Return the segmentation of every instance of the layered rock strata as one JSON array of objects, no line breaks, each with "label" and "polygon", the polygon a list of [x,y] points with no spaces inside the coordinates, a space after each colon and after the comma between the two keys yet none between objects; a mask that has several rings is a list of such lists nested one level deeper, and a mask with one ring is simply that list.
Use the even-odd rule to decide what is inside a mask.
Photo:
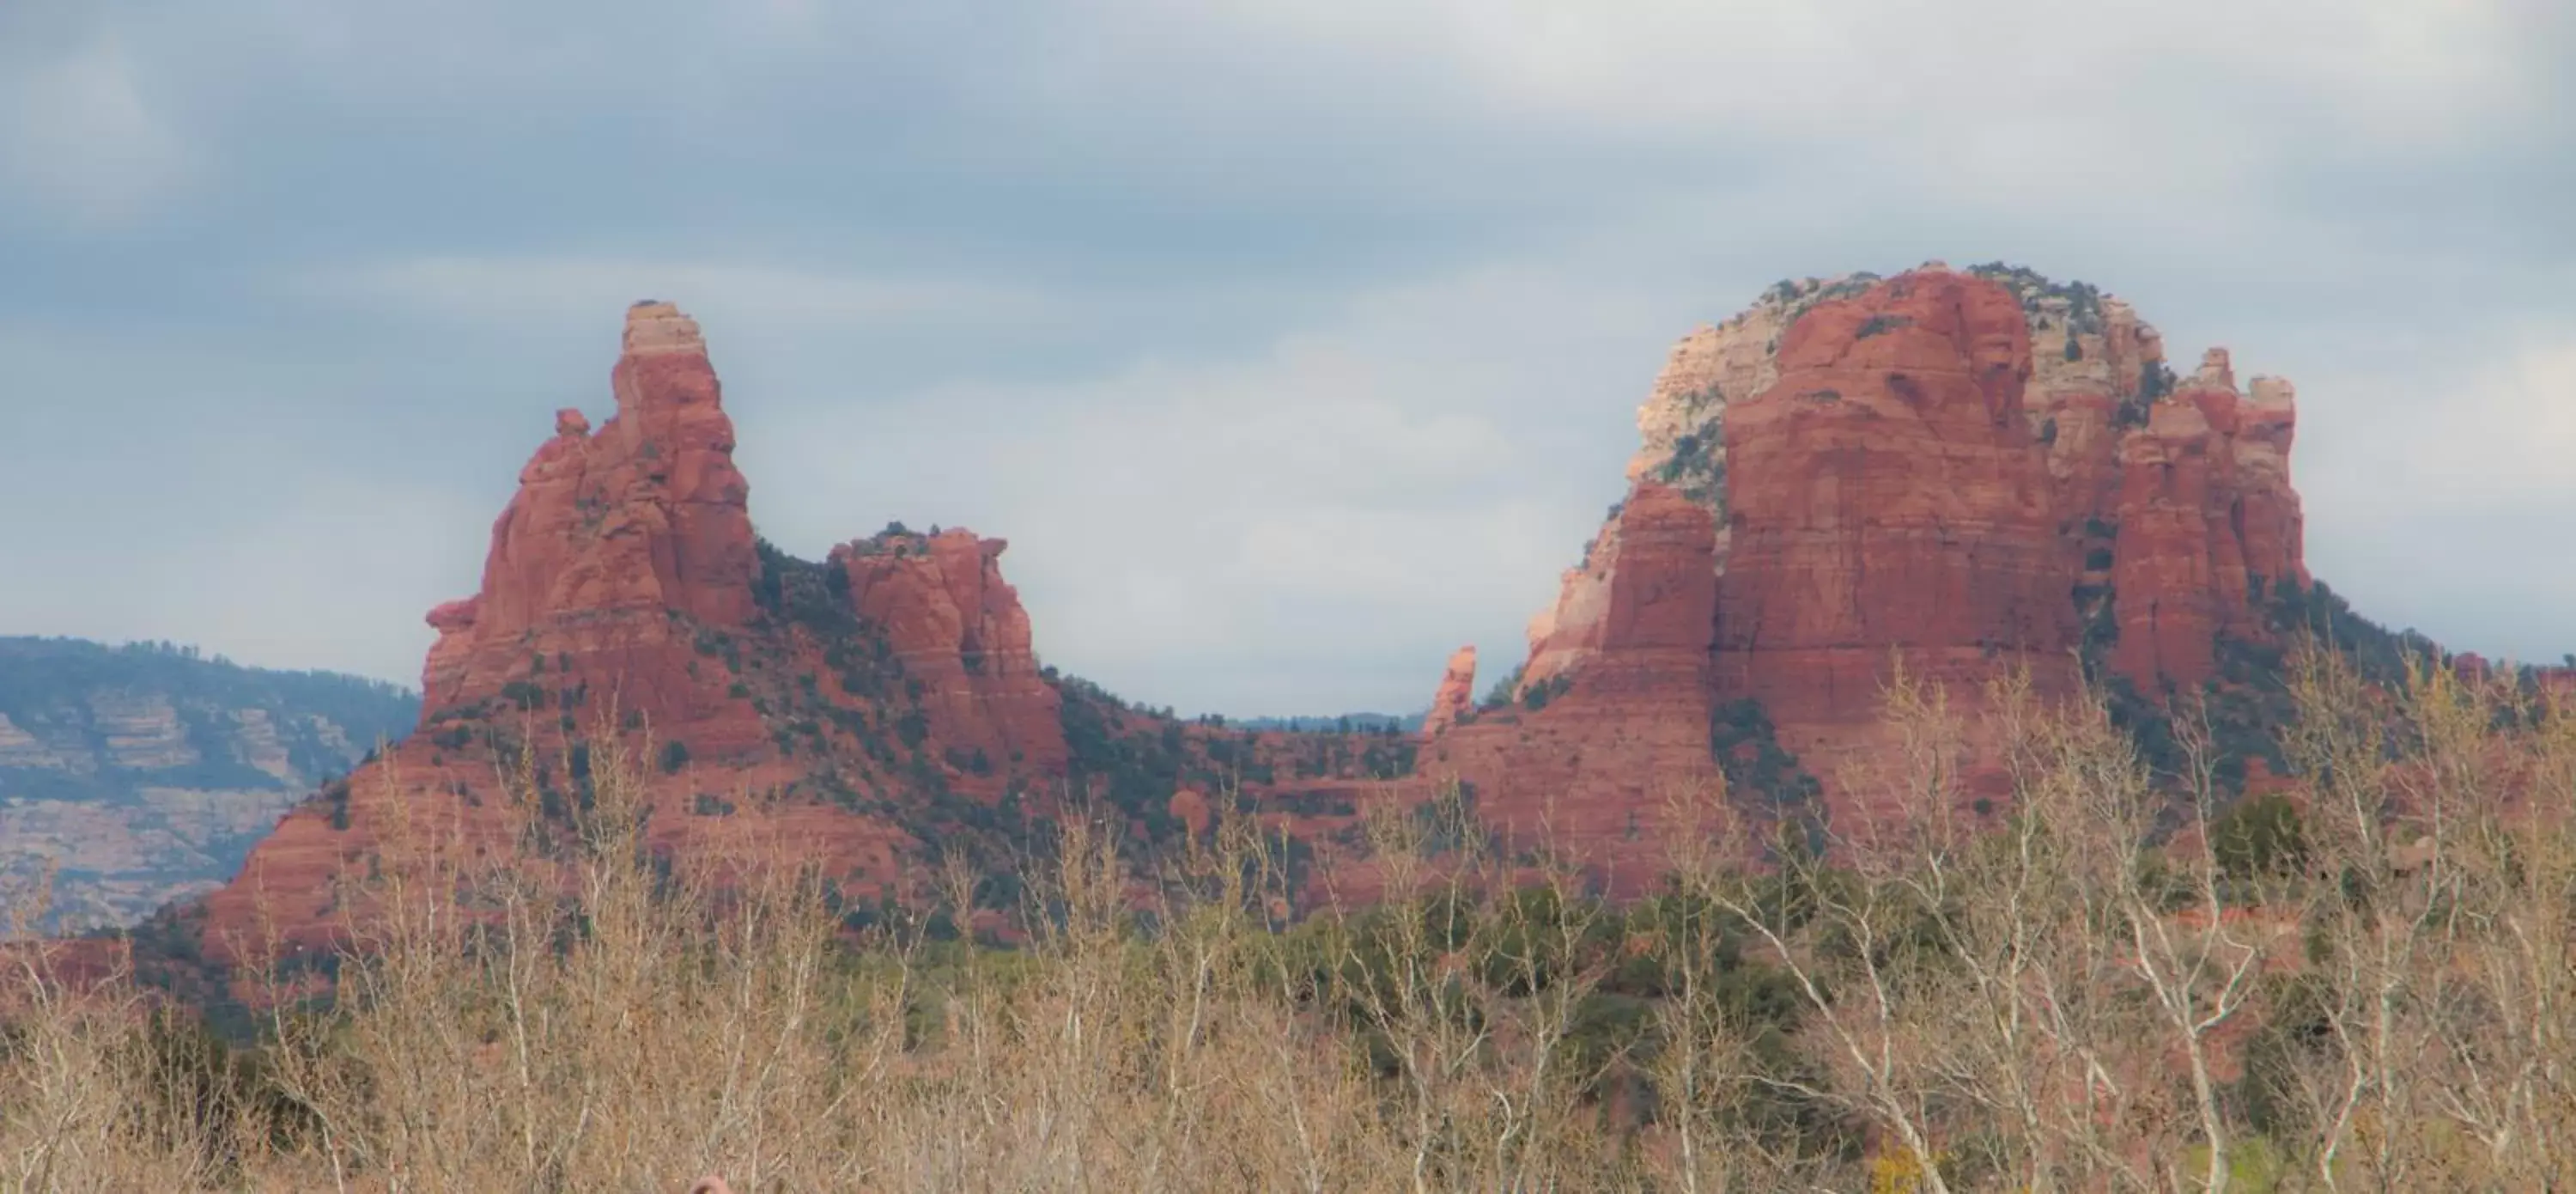
[{"label": "layered rock strata", "polygon": [[1431,778],[1457,777],[1468,785],[1481,817],[1515,835],[1549,840],[1595,858],[1616,858],[1654,833],[1665,799],[1688,794],[1718,773],[1708,744],[1713,706],[1710,646],[1718,593],[1715,519],[1707,507],[1674,487],[1643,481],[1624,505],[1616,526],[1624,565],[1609,574],[1600,588],[1594,643],[1579,664],[1522,689],[1520,697],[1495,709],[1477,710],[1431,732],[1420,757],[1419,774]]},{"label": "layered rock strata", "polygon": [[1014,589],[1002,579],[998,563],[1007,542],[953,529],[932,536],[893,535],[836,546],[826,562],[846,575],[851,606],[860,617],[881,628],[907,678],[920,683],[928,736],[969,755],[966,784],[985,796],[999,794],[998,777],[1011,772],[1062,775],[1068,760],[1058,691],[1042,676],[1034,650],[1031,623]]},{"label": "layered rock strata", "polygon": [[[2188,379],[2165,367],[2161,336],[2120,299],[2000,264],[1958,272],[1936,262],[1902,275],[1779,283],[1744,312],[1678,343],[1639,412],[1640,448],[1626,471],[1632,493],[1565,576],[1559,600],[1532,620],[1516,708],[1427,725],[1426,759],[1507,806],[1567,780],[1521,763],[1506,745],[1543,741],[1566,756],[1593,755],[1619,735],[1634,706],[1762,724],[1818,777],[1834,814],[1872,815],[1849,773],[1887,762],[1883,694],[1899,668],[1969,704],[1991,679],[2022,672],[2043,692],[2070,692],[2089,667],[2156,699],[2216,681],[2222,641],[2269,634],[2259,606],[2267,589],[2311,583],[2301,557],[2302,518],[2287,466],[2296,418],[2290,383],[2262,377],[2240,392],[2225,350],[2212,350]],[[1612,596],[1632,586],[1682,585],[1672,568],[1716,574],[1700,672],[1666,668],[1660,693],[1606,707],[1587,682],[1618,638]],[[1634,550],[1626,513],[1650,494],[1706,510],[1714,523],[1705,560]],[[1586,813],[1593,822],[1624,817],[1615,808]]]},{"label": "layered rock strata", "polygon": [[899,528],[839,546],[820,564],[795,560],[756,537],[723,396],[697,324],[668,303],[632,306],[611,380],[616,411],[596,428],[579,410],[560,411],[495,524],[478,593],[434,608],[419,730],[390,753],[299,806],[254,850],[236,878],[179,919],[219,962],[247,949],[328,947],[370,910],[349,885],[436,839],[496,850],[586,806],[602,751],[640,760],[652,848],[674,854],[760,844],[778,863],[813,862],[847,894],[915,895],[927,842],[1000,866],[1034,823],[1073,805],[1149,838],[1207,828],[1214,796],[1289,795],[1265,814],[1276,824],[1345,824],[1370,778],[1403,772],[1414,748],[1398,737],[1252,733],[1142,710],[1039,665],[1028,615],[999,569],[1005,542],[954,529],[921,535]]}]

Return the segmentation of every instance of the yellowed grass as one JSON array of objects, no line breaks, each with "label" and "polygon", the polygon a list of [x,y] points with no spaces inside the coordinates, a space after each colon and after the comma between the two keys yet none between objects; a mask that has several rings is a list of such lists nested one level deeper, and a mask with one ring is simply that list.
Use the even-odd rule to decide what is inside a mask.
[{"label": "yellowed grass", "polygon": [[[157,1018],[129,983],[72,989],[32,953],[12,954],[0,1057],[0,1190],[679,1190],[714,1172],[738,1190],[1964,1190],[2564,1188],[2576,1149],[2576,953],[2576,729],[2552,712],[2502,717],[2517,695],[2425,673],[2393,711],[2323,656],[2305,656],[2292,756],[2309,780],[2303,861],[2263,875],[2232,872],[2211,846],[2216,794],[2155,786],[2098,707],[2048,708],[2008,685],[1991,695],[1995,734],[1941,733],[1942,703],[1904,687],[1890,695],[1909,758],[1887,779],[1893,820],[1840,835],[1830,858],[1743,867],[1763,834],[1717,792],[1677,793],[1666,824],[1673,882],[1644,905],[1613,909],[1584,898],[1581,873],[1492,840],[1454,807],[1373,810],[1366,828],[1386,907],[1320,910],[1293,929],[1267,919],[1287,887],[1253,829],[1231,822],[1163,867],[1140,905],[1133,862],[1091,821],[1068,818],[1019,918],[1026,945],[986,950],[932,929],[973,920],[975,876],[952,871],[934,920],[878,926],[851,943],[815,874],[757,846],[665,864],[645,851],[637,759],[596,750],[593,806],[566,824],[524,810],[519,850],[479,851],[435,822],[389,826],[330,1007],[279,999],[257,1048],[229,1053]],[[1958,741],[2003,741],[2016,788],[2012,816],[1973,819],[1960,811]]]}]

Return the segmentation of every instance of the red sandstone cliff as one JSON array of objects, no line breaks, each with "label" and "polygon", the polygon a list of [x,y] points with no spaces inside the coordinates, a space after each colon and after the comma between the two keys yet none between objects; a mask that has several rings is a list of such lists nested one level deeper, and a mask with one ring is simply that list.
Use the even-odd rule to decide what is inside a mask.
[{"label": "red sandstone cliff", "polygon": [[[425,661],[422,727],[384,757],[290,814],[252,853],[240,876],[204,900],[206,942],[215,957],[273,931],[306,947],[331,940],[338,930],[334,881],[377,850],[391,829],[457,826],[470,838],[488,839],[511,830],[495,758],[528,749],[548,789],[578,786],[565,763],[573,747],[605,732],[671,765],[649,768],[659,800],[677,805],[655,820],[654,837],[668,844],[721,832],[713,818],[685,814],[701,793],[712,799],[783,789],[801,776],[780,757],[770,718],[723,648],[762,619],[753,588],[761,567],[747,508],[748,486],[731,461],[734,434],[698,326],[668,303],[639,303],[627,312],[621,353],[610,375],[617,409],[596,431],[578,410],[558,411],[554,434],[521,470],[519,488],[495,523],[479,592],[429,613],[439,636]],[[806,827],[789,839],[849,874],[881,872],[905,838],[893,825],[847,814],[823,825],[810,808],[788,807],[767,820]]]},{"label": "red sandstone cliff", "polygon": [[631,307],[611,380],[617,411],[595,430],[579,411],[561,411],[495,525],[479,592],[433,609],[421,728],[384,757],[292,811],[194,921],[214,959],[275,934],[307,949],[334,941],[354,908],[335,890],[341,878],[377,870],[397,833],[460,831],[467,840],[492,845],[525,826],[503,775],[525,751],[541,798],[535,817],[561,820],[579,799],[586,759],[612,745],[643,758],[655,848],[679,851],[757,837],[821,866],[852,892],[901,887],[924,840],[953,844],[1011,832],[1073,800],[1125,816],[1138,833],[1207,825],[1210,797],[1176,801],[1176,791],[1288,793],[1266,816],[1277,826],[1345,822],[1364,788],[1353,778],[1401,772],[1410,752],[1398,739],[1251,733],[1160,717],[1039,667],[1028,616],[998,567],[1005,545],[959,529],[925,536],[897,530],[838,546],[821,565],[796,561],[755,538],[721,390],[696,324],[667,303]]},{"label": "red sandstone cliff", "polygon": [[2119,445],[2122,484],[2111,517],[2118,527],[2111,576],[2119,636],[2112,655],[2112,668],[2147,691],[2193,688],[2216,674],[2215,647],[2220,636],[2257,637],[2263,632],[2256,594],[2285,579],[2303,586],[2310,580],[2299,552],[2301,517],[2297,495],[2289,488],[2286,459],[2293,423],[2287,384],[2258,378],[2256,399],[2238,393],[2227,352],[2215,348],[2167,400],[2152,404],[2145,427],[2133,430]]},{"label": "red sandstone cliff", "polygon": [[1655,818],[1673,791],[1805,762],[1841,816],[1865,815],[1838,772],[1885,754],[1878,701],[1893,664],[1966,693],[2008,668],[2029,670],[2046,690],[2071,688],[2091,625],[2118,637],[2099,662],[2152,694],[2210,679],[2220,635],[2262,635],[2254,578],[2306,580],[2287,458],[2295,423],[2288,383],[2259,378],[2241,395],[2221,352],[2183,385],[2169,383],[2159,337],[2116,299],[2019,271],[1930,267],[1897,277],[1781,284],[1745,313],[1682,341],[1641,412],[1630,491],[1531,630],[1529,658],[1505,705],[1475,709],[1473,653],[1453,657],[1418,749],[1374,736],[1252,734],[1157,716],[1038,667],[1028,618],[998,567],[1003,544],[964,532],[877,535],[802,565],[755,539],[719,386],[695,324],[665,303],[632,308],[612,381],[618,409],[600,428],[566,410],[496,524],[480,592],[432,611],[422,733],[283,822],[233,884],[205,901],[210,945],[272,923],[297,942],[332,936],[335,878],[367,859],[391,824],[451,819],[485,835],[506,829],[494,752],[532,748],[549,791],[568,792],[571,752],[605,733],[654,756],[655,843],[673,850],[769,828],[853,884],[891,883],[920,841],[1088,799],[1149,832],[1203,832],[1228,802],[1301,837],[1331,837],[1370,799],[1418,797],[1436,779],[1472,784],[1484,816],[1650,878]]},{"label": "red sandstone cliff", "polygon": [[[1559,600],[1533,620],[1520,694],[1551,698],[1437,729],[1426,739],[1426,775],[1474,783],[1488,806],[1519,808],[1557,791],[1596,827],[1634,811],[1640,782],[1605,783],[1547,758],[1645,757],[1631,748],[1638,724],[1678,745],[1683,723],[1716,711],[1767,728],[1814,773],[1842,815],[1868,815],[1840,774],[1884,760],[1882,697],[1894,664],[1967,700],[2006,669],[2027,670],[2042,691],[2071,691],[2084,654],[2148,694],[2193,690],[2216,677],[2220,637],[2267,635],[2255,594],[2286,579],[2305,587],[2299,504],[2287,471],[2295,418],[2289,383],[2261,377],[2240,394],[2223,349],[2178,385],[2164,365],[2161,337],[2118,298],[1999,265],[1957,272],[1937,263],[1901,276],[1780,283],[1744,312],[1681,341],[1638,415],[1642,446],[1627,470],[1634,492],[1567,575]],[[1632,588],[1698,585],[1714,576],[1701,670],[1655,669],[1656,692],[1604,700],[1592,678],[1619,637],[1613,595]],[[1717,522],[1705,552],[1637,552],[1628,513],[1649,496],[1663,510],[1678,494]],[[1699,775],[1721,728],[1699,733],[1700,759],[1676,745],[1657,757],[1675,780]]]},{"label": "red sandstone cliff", "polygon": [[628,311],[622,352],[611,374],[617,412],[595,432],[577,409],[558,412],[555,437],[541,446],[521,472],[519,489],[495,524],[479,593],[433,610],[428,621],[441,632],[424,669],[424,725],[476,705],[494,705],[513,682],[551,692],[595,680],[591,694],[650,717],[664,734],[687,736],[693,750],[726,757],[757,749],[766,736],[746,703],[728,699],[726,678],[692,664],[697,633],[740,629],[752,616],[756,562],[746,483],[732,463],[733,429],[697,325],[669,304],[644,302]]},{"label": "red sandstone cliff", "polygon": [[1437,729],[1422,747],[1417,772],[1427,779],[1458,779],[1474,787],[1479,813],[1496,826],[1524,835],[1546,834],[1595,858],[1612,858],[1644,848],[1667,799],[1717,773],[1709,744],[1711,716],[1710,644],[1717,598],[1715,519],[1705,507],[1676,489],[1647,481],[1638,486],[1616,520],[1624,562],[1601,587],[1595,644],[1579,664],[1526,691],[1519,700]]},{"label": "red sandstone cliff", "polygon": [[954,529],[932,536],[892,535],[834,547],[827,562],[847,575],[850,603],[860,616],[881,627],[908,677],[920,683],[929,736],[969,760],[959,786],[995,796],[1006,773],[1063,774],[1067,761],[1059,693],[1041,675],[1033,647],[1030,619],[997,565],[1007,543]]},{"label": "red sandstone cliff", "polygon": [[1896,654],[1919,676],[1964,685],[1980,682],[2005,662],[2030,666],[2050,685],[2065,688],[2074,676],[2073,552],[2059,535],[2045,463],[2022,416],[2023,388],[2031,373],[2029,334],[2018,305],[2004,289],[1959,273],[1903,274],[1854,298],[1818,304],[1780,342],[1778,382],[1728,411],[1725,432],[1733,538],[1716,614],[1719,689],[1763,701],[1780,724],[1876,721],[1878,695]]}]

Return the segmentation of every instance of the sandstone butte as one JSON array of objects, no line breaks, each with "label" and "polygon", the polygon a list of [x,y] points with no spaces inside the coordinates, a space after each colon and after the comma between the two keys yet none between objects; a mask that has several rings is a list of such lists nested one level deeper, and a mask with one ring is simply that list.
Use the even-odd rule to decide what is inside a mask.
[{"label": "sandstone butte", "polygon": [[612,741],[644,759],[657,849],[758,848],[821,864],[855,902],[916,892],[924,841],[996,848],[1070,800],[1117,811],[1147,838],[1208,817],[1206,792],[1297,790],[1270,817],[1294,829],[1302,809],[1347,816],[1375,776],[1404,771],[1412,746],[1398,737],[1252,733],[1154,715],[1038,664],[1029,617],[998,567],[1006,543],[953,528],[924,535],[898,527],[833,548],[821,564],[791,559],[756,537],[721,388],[697,324],[666,302],[632,306],[611,380],[616,411],[596,428],[577,410],[560,411],[494,526],[479,592],[432,609],[420,727],[390,751],[289,813],[227,886],[172,917],[218,963],[248,946],[310,950],[336,943],[346,926],[334,892],[394,835],[452,831],[482,842],[512,830],[506,760],[529,758],[542,816],[560,819],[581,796],[590,757]]},{"label": "sandstone butte", "polygon": [[[1200,831],[1228,798],[1322,856],[1341,852],[1354,814],[1371,800],[1417,800],[1456,782],[1489,822],[1573,847],[1630,890],[1653,877],[1666,801],[1718,781],[1776,813],[1845,824],[1874,812],[1872,776],[1892,759],[1882,697],[1895,669],[1942,684],[1969,710],[1986,681],[2018,669],[2044,694],[2101,678],[2146,707],[2235,678],[2228,661],[2277,640],[2274,596],[2307,591],[2300,507],[2288,474],[2295,402],[2288,382],[2258,376],[2241,389],[2222,349],[2181,378],[2166,366],[2160,337],[2121,300],[2002,265],[1957,272],[1935,263],[1901,275],[1781,283],[1740,314],[1681,340],[1640,410],[1627,494],[1529,628],[1528,654],[1501,704],[1478,706],[1472,648],[1451,657],[1420,737],[1248,733],[1135,708],[1039,664],[1029,617],[999,570],[1003,541],[890,527],[809,564],[756,538],[721,391],[696,324],[666,303],[631,308],[605,423],[564,410],[495,525],[480,592],[434,610],[420,731],[288,816],[230,885],[178,917],[213,959],[269,932],[305,948],[336,939],[335,881],[361,867],[385,835],[429,822],[499,833],[507,800],[493,761],[526,747],[551,817],[580,793],[582,757],[608,737],[649,753],[655,844],[684,851],[759,837],[821,862],[858,899],[914,892],[926,842],[975,853],[1080,800],[1116,811],[1143,838]],[[2255,758],[2245,782],[2271,782]]]},{"label": "sandstone butte", "polygon": [[[1629,492],[1528,629],[1528,656],[1505,703],[1436,721],[1419,759],[1422,779],[1465,782],[1488,817],[1549,830],[1646,878],[1665,801],[1724,770],[1742,795],[1821,801],[1814,815],[1841,825],[1871,816],[1894,749],[1883,723],[1884,694],[1897,669],[1940,686],[1970,715],[1988,680],[2023,670],[2040,693],[2066,694],[2092,673],[2150,704],[2221,682],[2226,644],[2277,639],[2269,596],[2307,590],[2300,504],[2288,474],[2296,411],[2289,382],[2259,376],[2240,389],[2225,350],[2211,350],[2188,378],[2172,374],[2155,331],[2119,299],[1998,264],[1959,272],[1935,262],[1905,274],[1779,283],[1746,311],[1680,341],[1637,415],[1642,444],[1627,468]],[[1441,696],[1473,683],[1450,670]]]}]

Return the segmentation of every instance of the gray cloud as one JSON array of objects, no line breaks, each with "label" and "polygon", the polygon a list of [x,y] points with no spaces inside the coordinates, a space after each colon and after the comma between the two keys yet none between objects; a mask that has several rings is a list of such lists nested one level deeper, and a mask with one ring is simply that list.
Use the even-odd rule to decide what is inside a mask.
[{"label": "gray cloud", "polygon": [[9,127],[0,144],[8,147],[6,174],[60,215],[75,222],[111,222],[128,217],[177,185],[191,166],[182,146],[149,107],[138,89],[134,61],[116,37],[103,35],[70,55],[25,70],[0,97]]},{"label": "gray cloud", "polygon": [[2290,2],[1711,5],[1547,0],[1107,0],[940,5],[248,1],[224,6],[37,0],[0,9],[0,388],[0,506],[0,560],[49,584],[0,588],[0,627],[197,641],[248,659],[412,676],[428,604],[472,588],[489,522],[555,406],[603,407],[619,308],[645,295],[679,300],[708,327],[765,533],[809,555],[896,518],[1003,534],[1047,657],[1153,702],[1238,713],[1415,707],[1458,641],[1504,659],[1617,488],[1633,409],[1671,340],[1783,276],[2003,257],[2105,285],[2138,303],[2180,355],[2225,342],[2240,368],[2298,380],[2313,565],[2369,612],[2480,650],[2556,658],[2576,575],[2533,548],[2576,508],[2559,462],[2576,452],[2576,235],[2562,202],[2576,175],[2576,30],[2552,3]]}]

